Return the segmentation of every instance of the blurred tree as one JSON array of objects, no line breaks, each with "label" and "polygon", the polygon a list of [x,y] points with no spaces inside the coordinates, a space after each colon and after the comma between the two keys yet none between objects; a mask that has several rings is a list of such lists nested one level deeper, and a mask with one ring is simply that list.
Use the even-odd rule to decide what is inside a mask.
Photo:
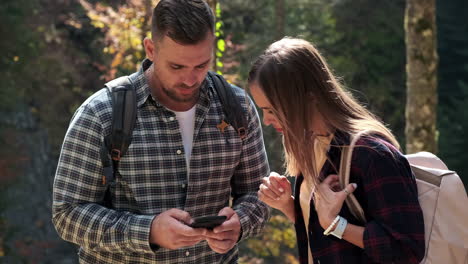
[{"label": "blurred tree", "polygon": [[213,71],[220,73],[221,73],[222,61],[221,63],[222,53],[224,51],[224,44],[221,48],[223,51],[221,51],[219,46],[221,46],[222,45],[218,45],[218,41],[220,38],[223,39],[222,35],[221,37],[222,32],[221,28],[222,24],[222,22],[220,18],[221,14],[221,10],[219,4],[217,0],[206,0],[206,1],[215,14],[215,43],[217,44],[213,54],[214,58],[214,62],[212,66]]},{"label": "blurred tree", "polygon": [[275,22],[276,32],[275,39],[279,40],[280,39],[285,36],[285,1],[283,0],[276,0],[275,3]]},{"label": "blurred tree", "polygon": [[437,70],[438,60],[436,47],[435,0],[407,0],[405,15],[406,47],[407,67],[407,92],[406,115],[406,153],[413,153],[424,150],[436,153],[437,149],[436,127],[437,95]]}]

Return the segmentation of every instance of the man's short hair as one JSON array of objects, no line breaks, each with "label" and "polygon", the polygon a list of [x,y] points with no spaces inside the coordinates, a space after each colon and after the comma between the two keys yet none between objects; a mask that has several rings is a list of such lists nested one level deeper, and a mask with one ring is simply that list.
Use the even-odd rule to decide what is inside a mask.
[{"label": "man's short hair", "polygon": [[161,39],[165,36],[169,37],[174,41],[181,44],[195,44],[203,40],[208,32],[214,33],[214,28],[215,18],[213,12],[207,3],[203,0],[161,0],[154,9],[152,19],[152,33],[153,39]]}]

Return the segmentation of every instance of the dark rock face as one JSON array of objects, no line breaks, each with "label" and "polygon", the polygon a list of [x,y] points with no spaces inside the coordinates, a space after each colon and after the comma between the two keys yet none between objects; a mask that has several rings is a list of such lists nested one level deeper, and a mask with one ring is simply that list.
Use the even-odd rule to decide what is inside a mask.
[{"label": "dark rock face", "polygon": [[75,246],[62,240],[57,234],[51,220],[52,188],[57,161],[57,157],[52,157],[47,137],[47,131],[39,126],[39,122],[26,107],[21,107],[18,112],[0,113],[0,142],[2,146],[0,153],[0,263],[78,263],[78,259]]}]

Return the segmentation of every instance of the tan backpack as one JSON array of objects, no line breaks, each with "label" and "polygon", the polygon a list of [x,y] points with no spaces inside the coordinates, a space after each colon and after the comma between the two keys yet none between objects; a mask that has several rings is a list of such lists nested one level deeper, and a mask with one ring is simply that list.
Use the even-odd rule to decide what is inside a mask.
[{"label": "tan backpack", "polygon": [[[420,152],[413,154],[405,155],[409,162],[416,179],[418,191],[418,197],[423,213],[425,228],[425,243],[426,249],[425,256],[421,263],[427,264],[432,263],[468,264],[468,198],[463,184],[456,172],[448,170],[447,166],[438,157],[431,153],[427,152]],[[357,140],[360,136],[359,134],[352,139],[349,147],[343,149],[341,160],[339,177],[342,189],[349,184],[349,175],[352,152]],[[350,194],[346,200],[346,202],[352,213],[359,219],[365,223],[366,222],[363,211],[354,195]]]}]

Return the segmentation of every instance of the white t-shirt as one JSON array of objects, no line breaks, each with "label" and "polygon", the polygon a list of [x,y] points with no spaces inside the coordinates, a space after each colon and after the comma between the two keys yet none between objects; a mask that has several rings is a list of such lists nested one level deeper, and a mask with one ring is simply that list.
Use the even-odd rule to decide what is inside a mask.
[{"label": "white t-shirt", "polygon": [[183,112],[178,112],[174,111],[175,114],[178,121],[181,133],[183,143],[187,169],[187,177],[190,172],[190,159],[192,150],[195,119],[196,104],[192,108],[187,111]]}]

